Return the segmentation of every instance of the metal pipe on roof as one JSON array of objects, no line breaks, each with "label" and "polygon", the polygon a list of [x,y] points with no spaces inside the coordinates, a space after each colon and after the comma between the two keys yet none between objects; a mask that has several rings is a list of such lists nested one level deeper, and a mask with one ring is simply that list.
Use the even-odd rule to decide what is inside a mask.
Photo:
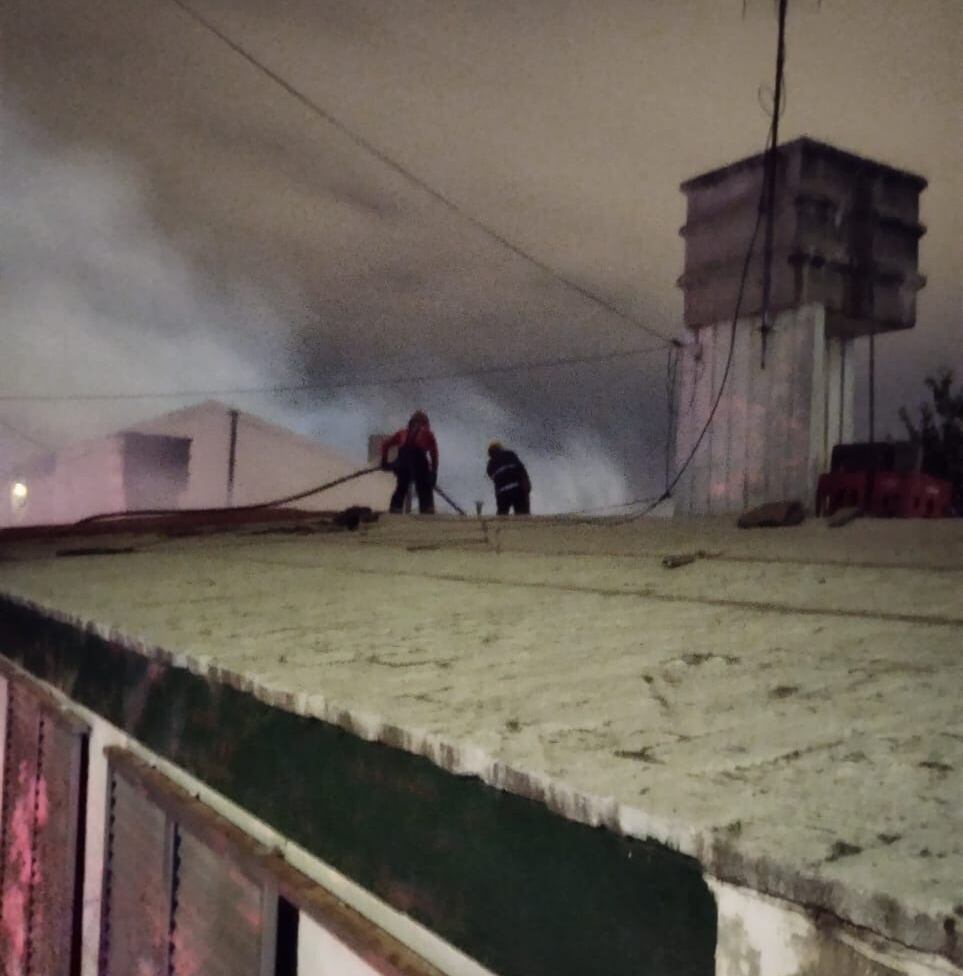
[{"label": "metal pipe on roof", "polygon": [[231,507],[233,504],[233,496],[235,475],[237,438],[239,411],[236,409],[229,410],[230,422],[229,454],[228,461],[226,506]]}]

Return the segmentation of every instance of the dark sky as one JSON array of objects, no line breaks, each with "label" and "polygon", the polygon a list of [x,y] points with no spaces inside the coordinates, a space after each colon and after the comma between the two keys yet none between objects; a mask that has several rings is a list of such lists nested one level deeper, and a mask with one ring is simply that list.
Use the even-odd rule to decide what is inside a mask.
[{"label": "dark sky", "polygon": [[[0,14],[1,143],[0,386],[5,394],[225,388],[413,374],[659,345],[634,325],[597,307],[490,239],[316,117],[167,0],[4,0]],[[776,23],[770,0],[407,1],[195,0],[197,9],[344,123],[484,223],[658,332],[680,333],[681,179],[761,150],[768,126],[758,89],[771,83]],[[923,375],[942,365],[963,365],[960,307],[960,5],[953,0],[790,0],[784,139],[806,134],[927,176],[921,268],[928,275],[916,330],[879,341],[881,415],[890,424],[900,401],[917,399]],[[234,396],[237,405],[287,422],[358,452],[368,432],[401,422],[413,406],[428,407],[455,463],[470,464],[492,435],[563,457],[551,475],[568,484],[563,499],[603,503],[649,490],[663,475],[665,355],[661,352],[614,362],[415,386],[287,397]],[[0,449],[10,425],[45,443],[60,443],[183,405],[184,399],[68,403],[0,402]],[[585,487],[595,465],[606,490]]]}]

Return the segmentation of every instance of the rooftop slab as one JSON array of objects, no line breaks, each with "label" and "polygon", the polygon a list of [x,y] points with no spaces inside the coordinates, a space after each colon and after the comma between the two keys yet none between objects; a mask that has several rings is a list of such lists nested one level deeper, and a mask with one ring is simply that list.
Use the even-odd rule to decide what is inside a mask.
[{"label": "rooftop slab", "polygon": [[[189,669],[242,687],[264,700],[425,756],[447,769],[540,801],[565,816],[635,837],[655,839],[695,857],[714,875],[832,913],[916,949],[958,956],[955,928],[963,923],[963,717],[963,521],[858,521],[835,531],[815,521],[790,529],[741,531],[718,519],[580,523],[562,520],[494,521],[396,518],[341,534],[246,527],[196,539],[135,535],[97,538],[97,548],[132,547],[133,552],[61,558],[55,552],[83,546],[82,540],[19,542],[0,549],[0,592],[153,654],[162,652]],[[694,557],[676,569],[663,566],[668,555]]]}]

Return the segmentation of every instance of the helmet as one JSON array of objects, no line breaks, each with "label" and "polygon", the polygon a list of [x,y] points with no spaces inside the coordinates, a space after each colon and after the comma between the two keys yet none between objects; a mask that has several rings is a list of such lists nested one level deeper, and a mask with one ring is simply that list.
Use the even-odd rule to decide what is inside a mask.
[{"label": "helmet", "polygon": [[489,443],[488,448],[488,455],[491,456],[499,452],[503,449],[502,445],[498,440],[494,440]]}]

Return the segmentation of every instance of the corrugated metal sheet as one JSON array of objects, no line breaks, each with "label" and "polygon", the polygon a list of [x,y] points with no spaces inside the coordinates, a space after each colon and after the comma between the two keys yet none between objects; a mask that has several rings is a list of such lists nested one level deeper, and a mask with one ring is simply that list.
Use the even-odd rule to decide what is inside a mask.
[{"label": "corrugated metal sheet", "polygon": [[84,821],[86,742],[85,733],[44,710],[41,721],[41,788],[45,790],[44,804],[38,806],[35,843],[38,882],[35,889],[32,922],[32,950],[28,972],[42,976],[75,976],[79,973],[80,957],[82,882],[82,844]]},{"label": "corrugated metal sheet", "polygon": [[244,874],[236,862],[220,856],[186,830],[179,830],[171,973],[178,976],[266,976],[273,972],[276,908],[276,897]]},{"label": "corrugated metal sheet", "polygon": [[109,779],[109,807],[105,853],[104,885],[100,963],[100,976],[131,976],[142,973],[160,976],[169,974],[172,883],[173,830],[165,814],[136,786],[128,782],[112,767]]},{"label": "corrugated metal sheet", "polygon": [[4,792],[0,869],[3,895],[0,931],[0,963],[5,976],[75,976],[80,966],[80,893],[87,728],[61,712],[58,705],[25,681],[8,677],[7,725],[4,746]]}]

